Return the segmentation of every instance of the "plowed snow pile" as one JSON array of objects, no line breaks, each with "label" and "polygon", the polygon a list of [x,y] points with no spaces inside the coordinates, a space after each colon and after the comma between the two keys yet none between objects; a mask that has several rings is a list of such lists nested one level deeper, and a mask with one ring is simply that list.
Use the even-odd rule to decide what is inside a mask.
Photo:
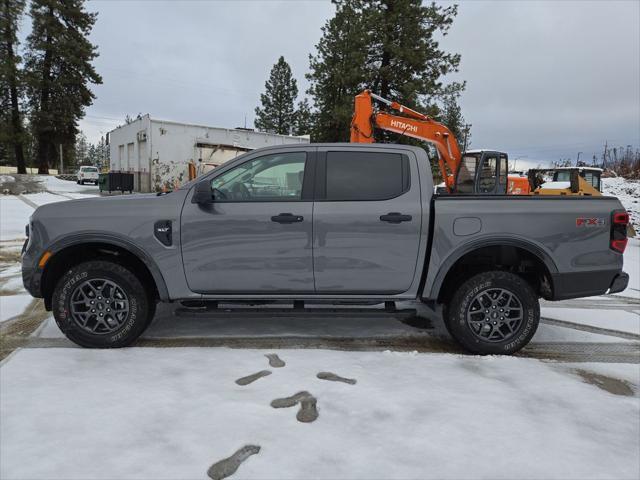
[{"label": "plowed snow pile", "polygon": [[618,197],[621,202],[630,215],[630,221],[636,232],[640,233],[640,181],[636,180],[629,180],[619,177],[615,178],[602,178],[604,195],[610,195]]}]

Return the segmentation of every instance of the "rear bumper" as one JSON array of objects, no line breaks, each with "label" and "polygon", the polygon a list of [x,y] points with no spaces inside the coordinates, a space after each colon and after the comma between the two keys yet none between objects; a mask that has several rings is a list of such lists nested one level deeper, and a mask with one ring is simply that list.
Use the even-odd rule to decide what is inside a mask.
[{"label": "rear bumper", "polygon": [[602,295],[606,293],[615,293],[624,290],[628,282],[628,274],[617,270],[607,270],[580,272],[552,274],[553,288],[553,296],[552,300],[562,300],[585,297]]},{"label": "rear bumper", "polygon": [[615,276],[610,286],[608,293],[616,293],[624,291],[627,288],[629,280],[629,276],[626,272],[622,272]]}]

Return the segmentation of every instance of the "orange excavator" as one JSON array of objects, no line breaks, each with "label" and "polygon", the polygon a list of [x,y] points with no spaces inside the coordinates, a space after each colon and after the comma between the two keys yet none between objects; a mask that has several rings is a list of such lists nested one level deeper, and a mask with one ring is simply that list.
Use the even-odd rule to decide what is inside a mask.
[{"label": "orange excavator", "polygon": [[[355,97],[355,108],[351,126],[351,142],[360,143],[374,143],[374,128],[393,132],[429,142],[434,145],[438,153],[438,161],[441,174],[449,193],[529,195],[531,191],[527,177],[508,176],[508,157],[506,153],[493,150],[473,150],[461,153],[456,138],[447,127],[428,116],[394,101],[388,100],[366,90]],[[387,106],[389,110],[400,112],[396,114],[376,108],[374,100]]]}]

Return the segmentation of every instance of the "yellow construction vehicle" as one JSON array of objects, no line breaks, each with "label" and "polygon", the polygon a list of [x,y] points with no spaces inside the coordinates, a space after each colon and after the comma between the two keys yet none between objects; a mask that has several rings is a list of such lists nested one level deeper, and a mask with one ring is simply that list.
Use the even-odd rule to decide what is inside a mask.
[{"label": "yellow construction vehicle", "polygon": [[[552,169],[529,169],[528,176],[533,195],[569,195],[602,196],[601,181],[602,169],[591,167],[560,167]],[[546,182],[545,177],[552,177],[552,180]]]}]

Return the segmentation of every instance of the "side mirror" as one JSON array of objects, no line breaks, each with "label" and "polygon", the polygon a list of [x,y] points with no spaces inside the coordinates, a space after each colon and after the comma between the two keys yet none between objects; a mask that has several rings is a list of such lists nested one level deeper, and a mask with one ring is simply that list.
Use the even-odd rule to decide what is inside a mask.
[{"label": "side mirror", "polygon": [[210,181],[206,180],[197,183],[194,188],[194,192],[192,198],[191,203],[198,204],[213,204],[213,198],[211,186]]}]

